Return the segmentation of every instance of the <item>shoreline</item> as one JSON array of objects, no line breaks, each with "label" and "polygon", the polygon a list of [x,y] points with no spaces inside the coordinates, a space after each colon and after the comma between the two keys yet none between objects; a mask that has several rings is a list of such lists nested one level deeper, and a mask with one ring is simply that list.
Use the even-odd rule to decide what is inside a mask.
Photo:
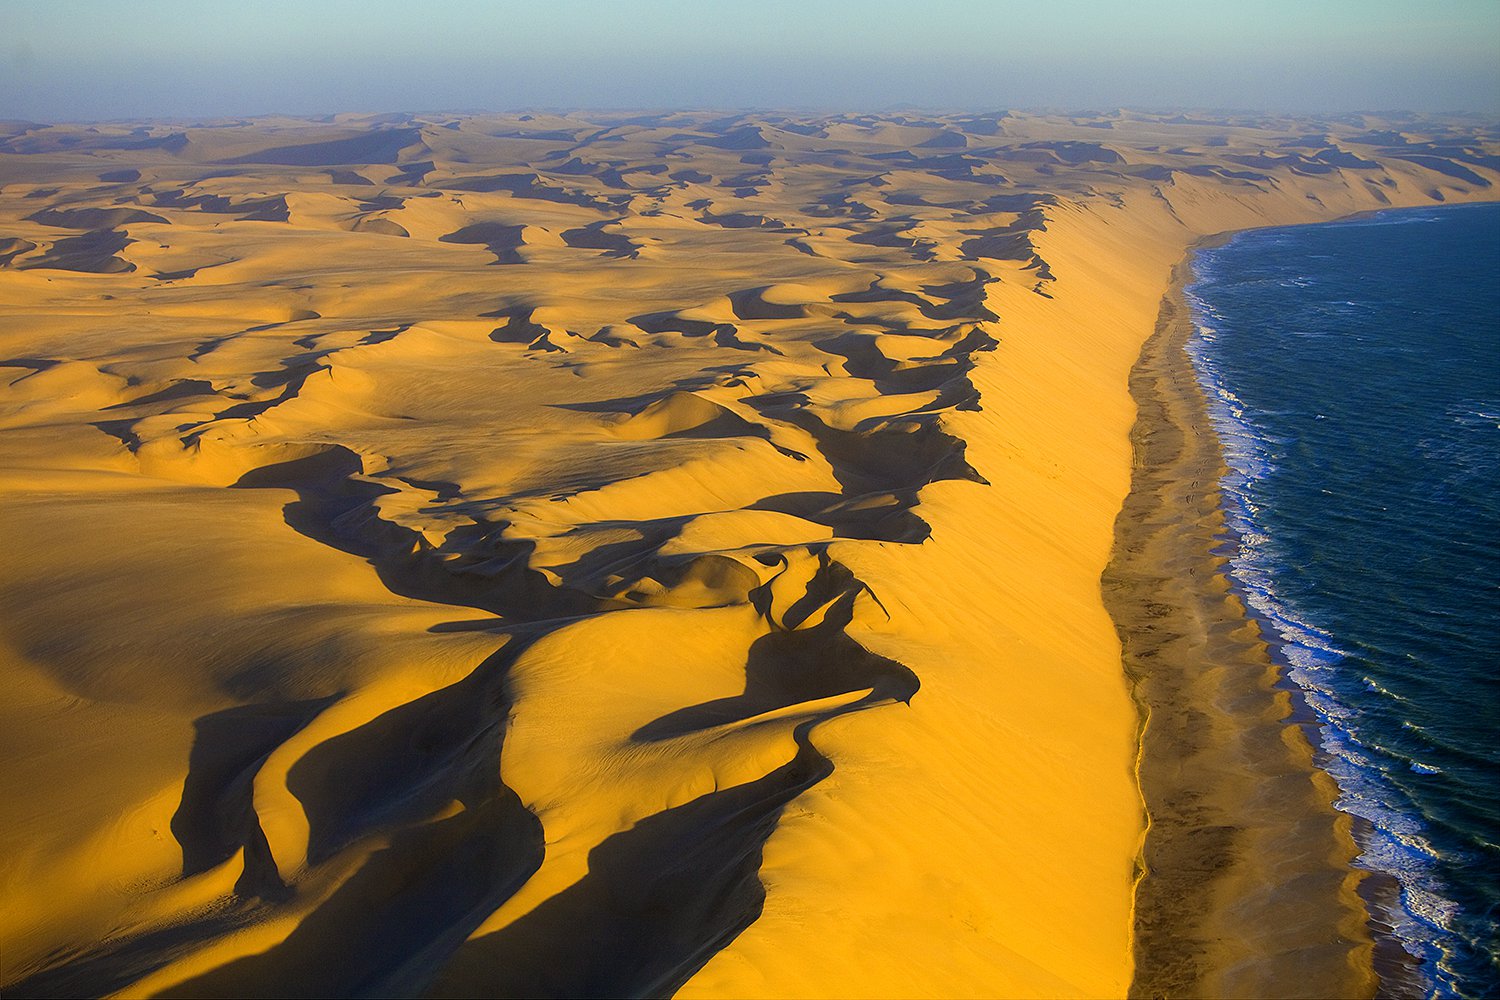
[{"label": "shoreline", "polygon": [[[1384,849],[1379,831],[1367,817],[1339,806],[1338,811],[1350,820],[1350,833],[1356,846],[1353,866],[1360,876],[1356,891],[1367,913],[1366,927],[1373,940],[1373,968],[1377,983],[1377,996],[1427,995],[1433,987],[1438,970],[1414,948],[1422,947],[1423,939],[1410,937],[1410,926],[1422,920],[1404,901],[1404,881],[1377,861]],[[1324,745],[1323,727],[1331,722],[1308,702],[1307,692],[1293,677],[1297,667],[1287,651],[1299,643],[1294,639],[1281,637],[1273,619],[1265,617],[1255,602],[1256,590],[1232,572],[1227,575],[1231,589],[1246,607],[1246,615],[1270,639],[1268,652],[1279,674],[1275,684],[1289,695],[1291,711],[1283,724],[1299,731],[1311,747],[1314,766],[1332,778],[1337,772],[1338,757]],[[1441,214],[1496,205],[1489,200],[1450,204],[1404,205],[1357,213],[1313,225],[1332,227],[1377,223],[1400,224],[1400,217],[1416,212]],[[1188,252],[1188,268],[1200,251],[1223,245],[1253,230],[1237,230],[1206,239]],[[1216,554],[1233,557],[1240,542],[1240,528],[1227,527]],[[1222,412],[1205,414],[1216,432],[1222,425]],[[1196,360],[1187,364],[1196,383],[1199,375]],[[1271,231],[1298,228],[1308,222],[1284,226],[1270,226]],[[1190,291],[1193,281],[1191,273],[1183,285]],[[1349,794],[1341,783],[1336,786],[1340,795]],[[1226,517],[1232,520],[1235,514],[1226,508]]]},{"label": "shoreline", "polygon": [[1134,976],[1129,995],[1374,995],[1380,984],[1367,904],[1369,874],[1351,864],[1358,853],[1351,817],[1332,808],[1338,790],[1320,766],[1270,646],[1228,576],[1222,548],[1229,540],[1218,488],[1225,460],[1185,346],[1194,328],[1185,298],[1195,252],[1233,237],[1229,232],[1196,242],[1174,268],[1156,325],[1130,375],[1130,391],[1140,410],[1132,433],[1132,487],[1117,519],[1115,545],[1103,579],[1104,599],[1119,632],[1124,666],[1142,722],[1137,775],[1147,816],[1133,911]]}]

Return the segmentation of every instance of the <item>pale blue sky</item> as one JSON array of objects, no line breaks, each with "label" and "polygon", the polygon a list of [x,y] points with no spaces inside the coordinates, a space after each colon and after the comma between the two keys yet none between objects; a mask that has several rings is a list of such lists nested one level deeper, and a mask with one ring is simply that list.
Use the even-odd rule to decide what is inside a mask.
[{"label": "pale blue sky", "polygon": [[784,107],[809,109],[1198,107],[1288,111],[1470,110],[1500,115],[1500,0],[1031,0],[761,0],[755,4],[674,0],[550,0],[535,3],[465,0],[151,0],[0,0],[0,117],[59,120],[337,112],[568,108]]}]

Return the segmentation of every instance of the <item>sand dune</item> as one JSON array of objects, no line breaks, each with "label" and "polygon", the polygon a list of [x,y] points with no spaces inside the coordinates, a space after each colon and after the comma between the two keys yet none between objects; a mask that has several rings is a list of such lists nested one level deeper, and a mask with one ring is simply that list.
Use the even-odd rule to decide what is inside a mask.
[{"label": "sand dune", "polygon": [[[1120,112],[1084,119],[1038,116],[398,115],[171,126],[0,126],[0,655],[3,659],[0,984],[7,995],[246,995],[1123,996],[1136,966],[1135,890],[1147,824],[1136,776],[1140,721],[1100,584],[1132,473],[1130,376],[1175,265],[1200,237],[1237,228],[1321,220],[1380,207],[1493,198],[1500,182],[1500,137],[1459,120],[1194,120]],[[1282,917],[1349,929],[1312,958],[1267,938],[1235,988],[1269,990],[1298,976],[1367,988],[1370,943],[1353,893],[1319,883]],[[1232,927],[1244,871],[1202,884],[1195,918]],[[1325,790],[1300,797],[1298,822],[1343,845]],[[1199,960],[1175,982],[1227,982]],[[1317,786],[1305,753],[1288,781]]]}]

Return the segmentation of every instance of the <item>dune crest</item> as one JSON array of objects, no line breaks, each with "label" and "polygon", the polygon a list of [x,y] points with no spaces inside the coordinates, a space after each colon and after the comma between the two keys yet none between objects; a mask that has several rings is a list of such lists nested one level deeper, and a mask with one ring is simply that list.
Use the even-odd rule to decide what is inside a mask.
[{"label": "dune crest", "polygon": [[[1182,120],[1121,112],[1086,120],[1032,115],[726,116],[686,114],[347,117],[173,126],[2,126],[0,146],[0,527],[9,554],[0,571],[4,813],[0,817],[0,987],[9,995],[758,995],[1124,995],[1132,983],[1134,894],[1145,819],[1135,774],[1140,722],[1099,586],[1132,472],[1130,376],[1176,262],[1203,235],[1395,206],[1494,198],[1500,137],[1461,120]],[[1332,896],[1318,905],[1357,930],[1327,960],[1358,966],[1360,915]]]}]

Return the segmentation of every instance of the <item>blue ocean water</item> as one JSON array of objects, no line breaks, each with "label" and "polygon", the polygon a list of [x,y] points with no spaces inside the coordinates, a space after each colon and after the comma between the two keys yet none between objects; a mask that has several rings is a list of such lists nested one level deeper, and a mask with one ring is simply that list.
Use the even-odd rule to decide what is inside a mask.
[{"label": "blue ocean water", "polygon": [[1231,469],[1222,486],[1235,541],[1231,571],[1313,712],[1327,767],[1340,786],[1339,808],[1357,816],[1362,866],[1391,875],[1400,885],[1400,906],[1386,915],[1430,996],[1500,997],[1500,358],[1500,204],[1388,212],[1335,224],[1250,231],[1197,256],[1191,298],[1200,334],[1189,346]]}]

